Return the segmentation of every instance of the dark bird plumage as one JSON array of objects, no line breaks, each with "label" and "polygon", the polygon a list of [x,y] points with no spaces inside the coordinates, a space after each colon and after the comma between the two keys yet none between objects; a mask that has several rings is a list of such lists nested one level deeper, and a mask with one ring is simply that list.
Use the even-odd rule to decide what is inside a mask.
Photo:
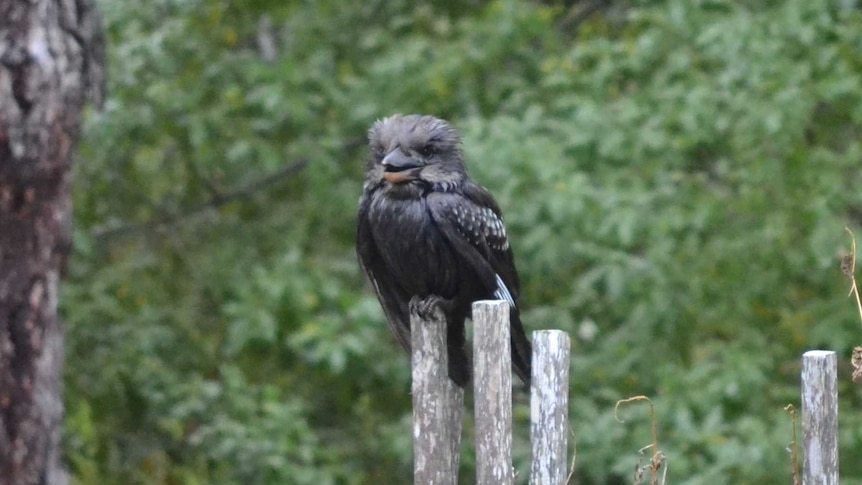
[{"label": "dark bird plumage", "polygon": [[468,177],[463,160],[459,135],[447,122],[431,116],[415,115],[395,115],[375,122],[369,132],[370,154],[358,214],[357,248],[360,264],[371,281],[393,332],[404,350],[411,351],[409,303],[413,297],[437,297],[441,299],[447,322],[449,369],[450,379],[463,388],[470,380],[470,364],[465,342],[464,321],[470,316],[472,302],[485,299],[504,299],[510,303],[512,360],[515,372],[528,385],[530,380],[531,348],[520,320],[518,307],[519,281],[500,209],[490,193]]}]

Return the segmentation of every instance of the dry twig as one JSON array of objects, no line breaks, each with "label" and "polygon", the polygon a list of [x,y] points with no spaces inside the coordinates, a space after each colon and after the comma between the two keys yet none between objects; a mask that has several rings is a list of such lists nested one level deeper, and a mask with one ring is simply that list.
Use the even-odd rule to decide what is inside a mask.
[{"label": "dry twig", "polygon": [[801,483],[799,472],[799,461],[798,442],[796,428],[797,413],[795,408],[792,404],[788,404],[784,409],[790,414],[792,426],[792,441],[787,449],[791,456],[791,461],[793,485],[800,485]]},{"label": "dry twig", "polygon": [[[841,270],[847,277],[851,279],[852,285],[848,296],[855,296],[857,306],[860,316],[860,320],[862,320],[862,301],[859,294],[857,283],[855,279],[856,255],[856,243],[854,233],[845,225],[845,229],[849,234],[851,238],[851,252],[842,256],[841,263]],[[851,363],[854,369],[852,376],[854,382],[862,378],[862,346],[858,346],[853,349],[851,357]]]},{"label": "dry twig", "polygon": [[570,425],[569,428],[569,432],[572,437],[573,448],[573,452],[572,456],[570,469],[568,474],[566,478],[565,484],[569,484],[574,476],[576,463],[577,453],[577,444],[575,440],[575,435],[574,431]]},{"label": "dry twig", "polygon": [[[640,459],[635,469],[634,484],[637,485],[642,481],[647,470],[650,472],[650,484],[655,485],[664,484],[667,472],[666,456],[659,448],[658,443],[657,424],[654,406],[651,400],[647,396],[640,395],[617,401],[614,411],[614,416],[617,421],[621,423],[626,422],[619,418],[618,413],[619,405],[635,401],[647,401],[650,408],[650,414],[653,442],[639,450],[639,454],[643,459],[645,450],[652,448],[653,452],[648,464],[642,466]],[[661,479],[659,479],[659,470],[662,470],[662,474]]]}]

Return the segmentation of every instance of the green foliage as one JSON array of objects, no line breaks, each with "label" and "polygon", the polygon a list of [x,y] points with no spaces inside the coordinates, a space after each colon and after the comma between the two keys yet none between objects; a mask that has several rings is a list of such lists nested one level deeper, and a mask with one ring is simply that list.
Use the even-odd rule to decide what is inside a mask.
[{"label": "green foliage", "polygon": [[[798,400],[799,354],[809,348],[833,348],[845,359],[861,332],[835,257],[847,243],[843,227],[862,225],[862,57],[862,15],[856,2],[792,1],[785,2],[673,1],[624,3],[570,26],[565,8],[517,1],[469,2],[306,2],[167,0],[140,5],[104,0],[101,5],[110,36],[110,97],[104,112],[91,113],[75,176],[76,248],[61,301],[68,334],[66,450],[76,483],[405,483],[411,475],[409,361],[395,344],[354,260],[353,233],[366,129],[375,118],[394,112],[428,112],[449,118],[462,130],[470,173],[494,192],[503,208],[523,282],[524,319],[530,329],[560,327],[573,335],[571,419],[577,445],[577,480],[582,484],[627,482],[640,448],[651,442],[647,414],[626,408],[624,425],[612,416],[617,399],[646,394],[656,403],[660,438],[674,483],[788,483],[790,422],[782,407]],[[861,399],[842,361],[841,408],[842,483],[862,483],[862,420],[852,412]],[[526,476],[526,409],[518,409],[517,469]],[[260,37],[273,41],[277,56],[268,60],[258,46]],[[470,477],[472,460],[466,455],[464,477]]]}]

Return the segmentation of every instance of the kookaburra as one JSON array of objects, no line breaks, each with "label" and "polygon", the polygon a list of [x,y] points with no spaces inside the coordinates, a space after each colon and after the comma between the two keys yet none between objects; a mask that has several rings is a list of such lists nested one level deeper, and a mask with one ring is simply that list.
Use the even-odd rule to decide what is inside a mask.
[{"label": "kookaburra", "polygon": [[370,152],[358,214],[357,251],[360,263],[372,284],[394,334],[404,349],[410,351],[410,302],[413,297],[437,298],[446,316],[448,344],[449,376],[458,386],[465,387],[470,379],[470,363],[465,343],[465,319],[471,315],[472,302],[485,299],[507,300],[510,310],[512,359],[514,371],[528,385],[530,380],[531,348],[520,319],[518,303],[519,281],[510,244],[498,205],[488,190],[472,181],[466,172],[458,133],[446,121],[427,115],[395,115],[375,122],[369,131]]}]

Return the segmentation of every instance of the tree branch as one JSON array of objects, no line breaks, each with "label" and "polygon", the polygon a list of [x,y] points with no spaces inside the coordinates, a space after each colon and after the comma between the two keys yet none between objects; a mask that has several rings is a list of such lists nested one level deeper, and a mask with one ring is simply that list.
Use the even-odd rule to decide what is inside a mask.
[{"label": "tree branch", "polygon": [[146,222],[115,225],[111,227],[104,225],[94,227],[91,231],[92,236],[97,244],[104,243],[113,238],[125,236],[153,229],[160,226],[175,224],[199,213],[206,210],[219,208],[234,201],[251,197],[256,193],[278,183],[287,177],[304,169],[308,164],[308,160],[301,160],[284,167],[272,173],[252,181],[241,187],[225,192],[211,191],[211,196],[203,202],[178,213],[165,213],[157,215],[151,220]]},{"label": "tree branch", "polygon": [[557,28],[562,31],[568,31],[572,32],[576,31],[580,24],[587,20],[590,16],[599,11],[605,9],[611,5],[611,0],[589,0],[584,2],[579,2],[572,6],[562,20],[558,23]]}]

